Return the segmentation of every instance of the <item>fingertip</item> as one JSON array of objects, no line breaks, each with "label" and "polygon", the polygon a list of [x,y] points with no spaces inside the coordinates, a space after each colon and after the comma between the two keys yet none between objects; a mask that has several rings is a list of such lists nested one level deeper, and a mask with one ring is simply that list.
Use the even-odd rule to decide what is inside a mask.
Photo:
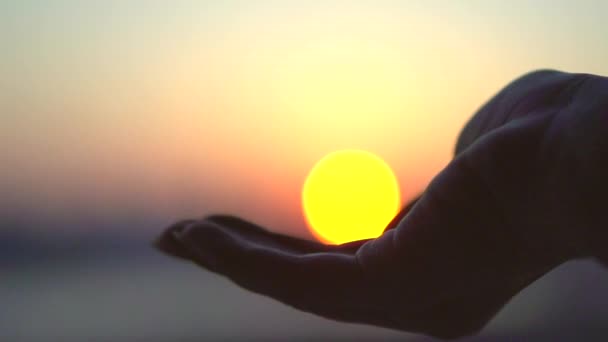
[{"label": "fingertip", "polygon": [[224,238],[216,225],[210,222],[198,221],[182,228],[171,232],[173,238],[188,254],[191,260],[208,269],[217,272],[220,263],[217,254],[220,254],[225,244]]},{"label": "fingertip", "polygon": [[184,259],[191,259],[190,255],[188,251],[179,241],[175,239],[175,233],[182,230],[189,225],[195,222],[195,220],[184,220],[176,223],[172,225],[168,228],[156,238],[152,241],[152,245],[157,249],[162,252],[170,256],[179,258]]},{"label": "fingertip", "polygon": [[172,257],[189,260],[190,256],[188,252],[184,249],[182,245],[171,237],[162,236],[154,240],[152,244],[156,249],[165,254]]},{"label": "fingertip", "polygon": [[222,245],[226,243],[227,237],[225,233],[221,231],[222,227],[216,223],[208,220],[203,220],[188,224],[179,229],[173,230],[171,233],[174,239],[183,245],[187,245],[191,248],[203,249],[214,248]]}]

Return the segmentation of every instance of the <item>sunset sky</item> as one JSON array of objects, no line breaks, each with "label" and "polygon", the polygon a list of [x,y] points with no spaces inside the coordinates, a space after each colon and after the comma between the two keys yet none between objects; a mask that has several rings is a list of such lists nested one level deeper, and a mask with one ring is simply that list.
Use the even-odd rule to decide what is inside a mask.
[{"label": "sunset sky", "polygon": [[[449,160],[458,132],[477,108],[511,79],[536,68],[550,68],[608,75],[607,1],[131,1],[111,1],[0,1],[0,193],[0,213],[21,218],[32,231],[43,231],[71,221],[64,229],[86,232],[100,227],[85,222],[112,222],[126,218],[152,217],[162,222],[219,211],[243,216],[281,232],[308,237],[299,200],[307,171],[327,153],[350,147],[374,152],[390,164],[399,179],[403,201],[415,196]],[[109,229],[130,229],[147,235],[161,230],[157,225],[108,225]]]}]

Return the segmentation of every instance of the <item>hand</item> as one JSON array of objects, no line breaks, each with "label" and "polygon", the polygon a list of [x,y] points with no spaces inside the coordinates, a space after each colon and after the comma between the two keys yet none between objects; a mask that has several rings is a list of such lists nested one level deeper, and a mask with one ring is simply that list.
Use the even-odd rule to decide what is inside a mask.
[{"label": "hand", "polygon": [[192,261],[204,268],[227,277],[245,289],[274,298],[293,307],[339,321],[364,323],[451,339],[477,332],[519,291],[556,266],[573,258],[597,255],[600,236],[607,243],[606,233],[595,234],[602,213],[600,205],[589,205],[589,197],[601,185],[597,182],[608,169],[597,152],[607,146],[602,137],[608,135],[608,79],[590,75],[539,71],[524,76],[510,84],[479,110],[464,128],[458,140],[454,159],[433,180],[421,196],[404,209],[380,238],[332,246],[277,234],[235,217],[217,215],[201,220],[188,220],[173,225],[157,240],[157,246],[166,253]]}]

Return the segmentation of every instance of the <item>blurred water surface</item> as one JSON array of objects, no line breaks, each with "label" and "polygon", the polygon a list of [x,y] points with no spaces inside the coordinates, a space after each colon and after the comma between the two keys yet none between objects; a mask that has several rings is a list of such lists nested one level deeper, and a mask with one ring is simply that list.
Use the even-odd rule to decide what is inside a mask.
[{"label": "blurred water surface", "polygon": [[[106,253],[84,254],[80,257],[46,258],[19,264],[14,263],[3,269],[0,286],[0,341],[104,341],[277,340],[403,340],[422,341],[430,339],[421,336],[361,325],[338,323],[300,312],[269,299],[242,290],[225,279],[199,269],[195,265],[166,257],[147,247],[145,241],[134,242],[131,253],[118,249]],[[525,290],[510,303],[479,336],[469,339],[475,341],[529,340],[566,341],[574,340],[603,341],[608,335],[606,320],[608,313],[608,272],[589,260],[566,264],[547,275]]]}]

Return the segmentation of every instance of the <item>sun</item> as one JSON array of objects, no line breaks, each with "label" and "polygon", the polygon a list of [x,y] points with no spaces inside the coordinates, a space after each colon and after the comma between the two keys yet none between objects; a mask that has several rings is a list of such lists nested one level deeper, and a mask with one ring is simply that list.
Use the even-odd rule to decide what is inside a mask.
[{"label": "sun", "polygon": [[400,196],[398,182],[391,168],[379,157],[369,152],[358,150],[342,150],[328,154],[315,164],[304,183],[302,193],[302,203],[304,215],[311,231],[318,239],[326,243],[337,244],[358,240],[378,237],[400,209]]}]

